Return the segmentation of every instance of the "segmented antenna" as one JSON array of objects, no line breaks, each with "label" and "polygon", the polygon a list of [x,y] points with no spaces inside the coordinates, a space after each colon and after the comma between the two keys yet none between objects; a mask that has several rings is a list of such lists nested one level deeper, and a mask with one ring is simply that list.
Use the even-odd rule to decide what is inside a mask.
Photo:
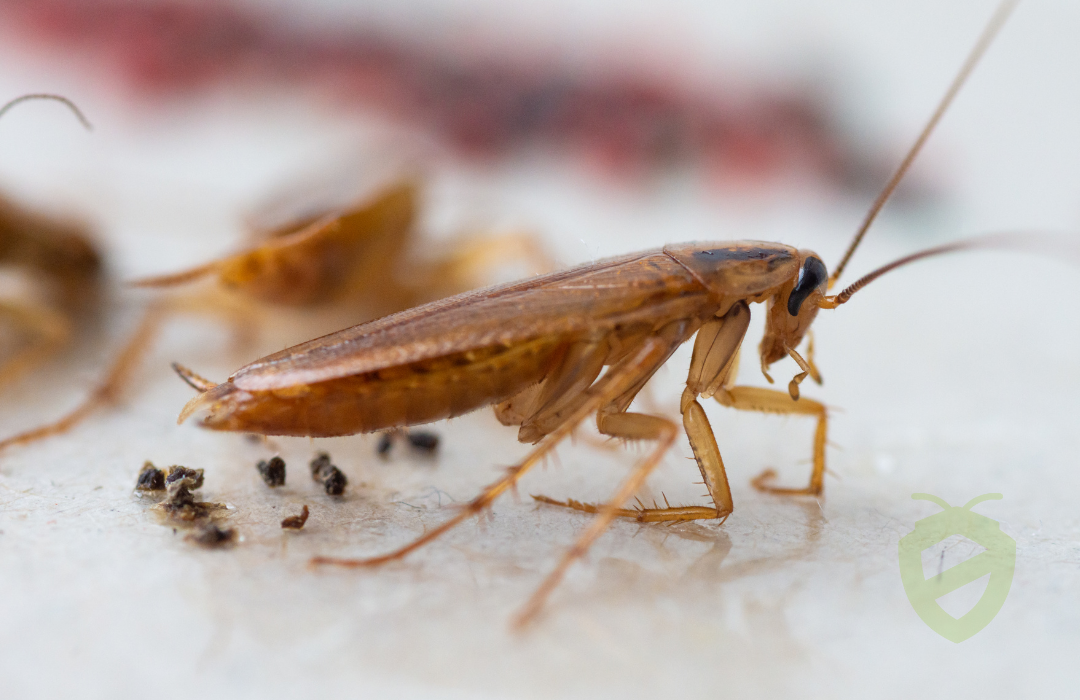
[{"label": "segmented antenna", "polygon": [[1020,0],[1004,0],[998,7],[928,122],[903,160],[869,210],[849,247],[829,279],[829,289],[834,286],[867,231],[908,170],[916,157],[957,94]]},{"label": "segmented antenna", "polygon": [[2,117],[5,113],[18,104],[30,100],[50,100],[59,102],[67,106],[75,115],[84,127],[88,130],[93,130],[92,125],[75,103],[63,96],[55,94],[45,93],[33,93],[20,96],[9,101],[0,108],[0,117]]},{"label": "segmented antenna", "polygon": [[910,254],[871,271],[844,289],[838,294],[824,298],[818,305],[822,308],[834,308],[847,302],[852,295],[879,277],[895,269],[915,261],[957,251],[977,249],[1012,249],[1045,253],[1058,258],[1066,254],[1075,261],[1080,261],[1076,241],[1060,236],[1031,231],[1029,232],[1007,232],[987,234],[940,245]]}]

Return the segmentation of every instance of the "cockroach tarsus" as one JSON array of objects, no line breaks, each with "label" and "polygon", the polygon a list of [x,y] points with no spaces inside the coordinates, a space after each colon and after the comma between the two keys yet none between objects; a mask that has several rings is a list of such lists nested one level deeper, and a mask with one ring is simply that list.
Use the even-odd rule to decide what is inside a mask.
[{"label": "cockroach tarsus", "polygon": [[[821,382],[810,351],[805,357],[796,351],[820,309],[835,309],[877,276],[915,260],[966,248],[994,246],[997,239],[972,239],[919,252],[873,271],[835,295],[828,294],[859,242],[1016,2],[1005,0],[998,9],[918,139],[870,211],[831,278],[820,256],[782,244],[749,241],[671,245],[434,302],[298,345],[249,364],[218,385],[199,384],[201,392],[182,410],[179,421],[204,408],[203,426],[215,429],[277,435],[324,437],[388,430],[456,416],[492,404],[501,423],[518,427],[518,440],[536,445],[526,457],[445,522],[390,554],[362,560],[316,557],[311,563],[363,568],[397,560],[487,508],[544,458],[586,418],[595,413],[598,429],[605,436],[656,443],[604,505],[538,497],[539,501],[597,514],[515,618],[519,626],[532,619],[573,562],[582,556],[617,515],[647,522],[726,519],[734,508],[722,456],[699,398],[709,398],[736,410],[807,416],[815,421],[810,482],[800,489],[776,486],[768,470],[752,481],[757,489],[775,494],[818,496],[823,490],[828,413],[824,404],[800,395],[799,384],[808,377]],[[713,504],[624,508],[677,438],[679,425],[665,417],[627,411],[636,395],[679,346],[696,335],[689,372],[680,403],[681,421]],[[784,391],[734,384],[740,350],[755,303],[766,303],[765,332],[759,348],[762,371],[786,356],[801,368]]]}]

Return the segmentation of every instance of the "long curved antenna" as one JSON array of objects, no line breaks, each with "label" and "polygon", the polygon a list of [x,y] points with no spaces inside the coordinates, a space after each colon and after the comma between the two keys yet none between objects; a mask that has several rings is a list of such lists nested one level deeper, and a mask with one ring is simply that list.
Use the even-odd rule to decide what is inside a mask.
[{"label": "long curved antenna", "polygon": [[1075,240],[1039,232],[1003,232],[979,236],[937,246],[910,254],[876,269],[860,278],[838,294],[824,298],[818,304],[819,308],[833,309],[849,300],[851,296],[879,277],[895,269],[919,260],[958,251],[977,249],[1015,249],[1025,251],[1035,251],[1052,255],[1056,258],[1060,258],[1062,253],[1068,253],[1080,263],[1080,254]]},{"label": "long curved antenna", "polygon": [[866,215],[849,247],[829,279],[829,288],[833,287],[869,228],[874,221],[886,202],[895,190],[957,94],[1020,0],[1003,0],[995,12],[928,122],[903,160],[875,201]]},{"label": "long curved antenna", "polygon": [[34,100],[50,100],[57,101],[67,106],[75,115],[82,124],[88,130],[93,130],[92,125],[75,103],[69,99],[61,95],[46,93],[34,93],[20,96],[9,101],[0,108],[0,117],[16,105],[25,101]]}]

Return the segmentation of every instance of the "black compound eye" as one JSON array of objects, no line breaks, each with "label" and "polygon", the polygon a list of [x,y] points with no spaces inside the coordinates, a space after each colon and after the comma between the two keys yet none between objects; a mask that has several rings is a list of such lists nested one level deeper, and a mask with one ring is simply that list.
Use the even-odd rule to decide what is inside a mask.
[{"label": "black compound eye", "polygon": [[828,277],[827,269],[822,261],[815,257],[808,257],[804,263],[795,286],[789,297],[787,307],[790,315],[797,316],[803,303],[812,291],[827,281]]}]

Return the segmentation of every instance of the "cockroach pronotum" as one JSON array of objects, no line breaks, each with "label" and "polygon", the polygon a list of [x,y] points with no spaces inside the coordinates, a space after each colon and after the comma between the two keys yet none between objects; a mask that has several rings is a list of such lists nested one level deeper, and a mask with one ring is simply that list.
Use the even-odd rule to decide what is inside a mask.
[{"label": "cockroach pronotum", "polygon": [[[602,435],[657,443],[604,505],[538,500],[598,514],[515,618],[519,627],[534,617],[566,571],[618,515],[644,522],[726,519],[734,509],[723,461],[699,396],[739,410],[808,416],[816,420],[811,477],[803,489],[774,486],[772,472],[765,471],[752,482],[761,491],[790,495],[819,495],[824,487],[827,410],[821,402],[799,396],[799,384],[808,376],[821,383],[810,350],[805,358],[796,350],[820,310],[838,308],[872,280],[909,262],[966,248],[999,246],[1016,240],[991,236],[952,243],[914,253],[867,274],[835,295],[829,294],[867,230],[1016,3],[1006,0],[998,9],[921,134],[869,212],[831,278],[819,255],[783,244],[756,242],[687,243],[605,260],[424,305],[292,347],[245,366],[217,385],[179,367],[178,372],[201,392],[181,411],[180,423],[200,408],[208,411],[201,424],[214,429],[276,435],[330,437],[416,425],[463,414],[491,404],[502,424],[519,426],[518,440],[537,445],[524,459],[444,523],[391,554],[363,560],[317,557],[312,563],[355,567],[376,565],[401,558],[484,509],[513,486],[593,412]],[[627,411],[638,392],[674,351],[697,334],[681,405],[682,422],[713,503],[709,506],[624,508],[677,437],[678,426],[668,418]],[[766,303],[766,326],[759,353],[763,373],[775,361],[790,356],[803,371],[792,379],[786,392],[734,384],[739,352],[750,318],[750,304]]]}]

